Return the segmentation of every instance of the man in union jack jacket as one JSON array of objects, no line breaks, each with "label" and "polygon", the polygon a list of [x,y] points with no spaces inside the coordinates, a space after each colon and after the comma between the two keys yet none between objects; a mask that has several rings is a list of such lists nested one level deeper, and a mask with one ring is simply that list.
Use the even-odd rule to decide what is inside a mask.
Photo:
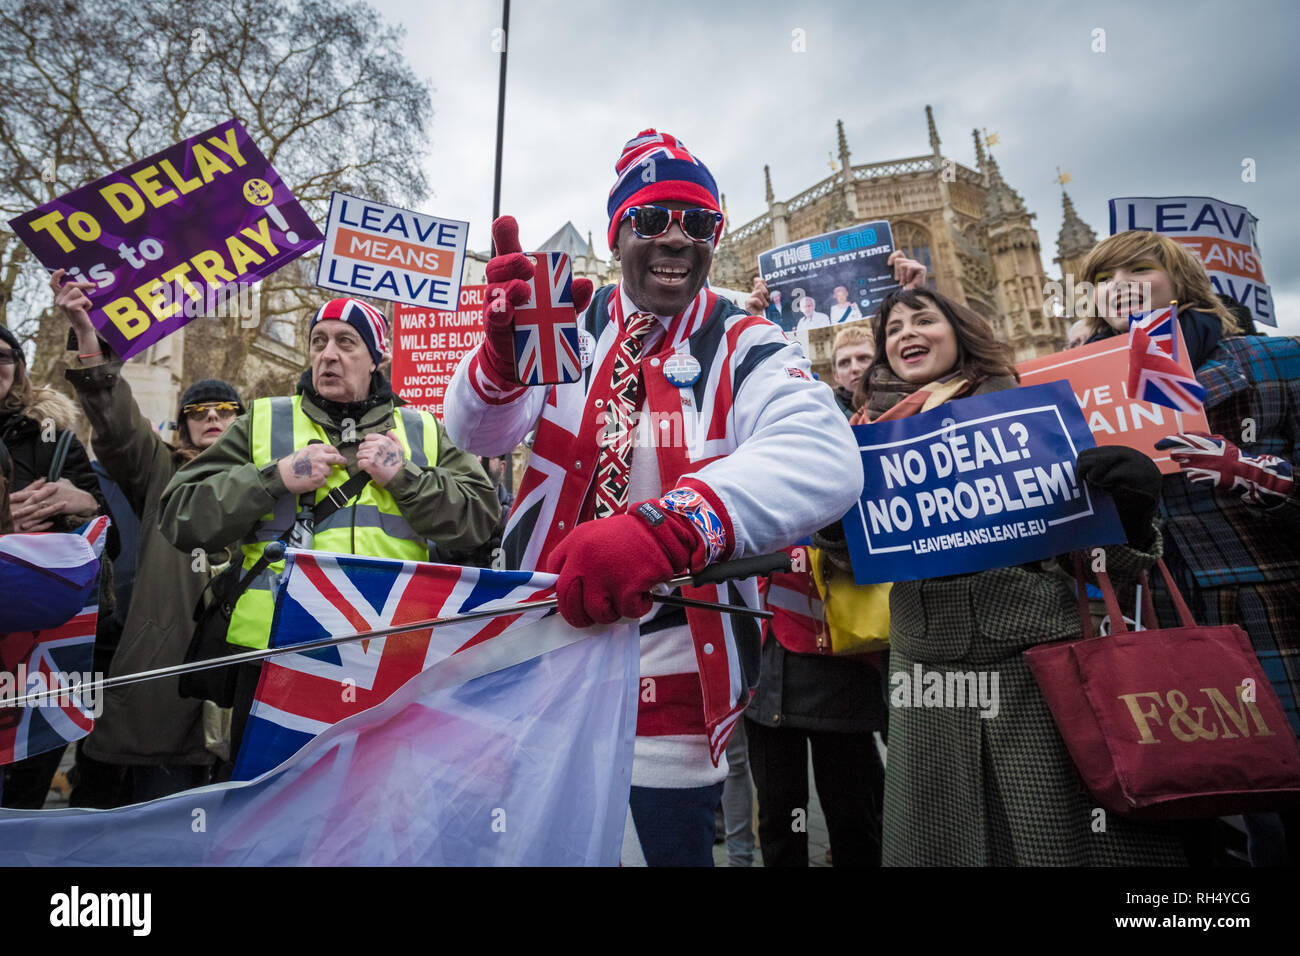
[{"label": "man in union jack jacket", "polygon": [[[529,467],[518,490],[503,545],[511,567],[557,572],[560,613],[574,626],[641,618],[641,687],[630,807],[623,853],[625,863],[711,865],[713,818],[726,772],[724,746],[757,681],[758,630],[752,619],[651,604],[651,587],[714,562],[780,550],[843,515],[860,496],[864,477],[853,437],[828,387],[812,379],[808,358],[767,319],[741,310],[705,287],[714,248],[723,228],[718,189],[708,169],[675,137],[647,129],[626,144],[615,166],[617,178],[608,198],[609,245],[622,267],[622,281],[594,293],[587,280],[573,280],[572,294],[586,346],[577,382],[528,388],[516,373],[512,321],[515,309],[530,301],[536,267],[520,250],[515,221],[507,216],[493,224],[497,255],[488,265],[487,337],[459,366],[449,387],[444,420],[453,443],[479,455],[505,454],[536,431]],[[759,606],[755,580],[683,591],[687,595]],[[539,295],[556,282],[536,276]]]}]

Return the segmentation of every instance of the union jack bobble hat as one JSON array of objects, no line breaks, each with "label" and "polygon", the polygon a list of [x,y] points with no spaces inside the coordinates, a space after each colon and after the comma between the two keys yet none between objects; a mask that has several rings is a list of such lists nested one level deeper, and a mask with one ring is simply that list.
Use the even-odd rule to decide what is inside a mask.
[{"label": "union jack bobble hat", "polygon": [[613,249],[623,213],[631,206],[669,201],[685,202],[721,213],[718,187],[709,170],[674,136],[647,128],[627,142],[615,166],[617,178],[608,198],[607,211],[610,217],[607,240]]},{"label": "union jack bobble hat", "polygon": [[372,359],[377,365],[381,363],[384,353],[387,349],[386,338],[387,323],[382,313],[372,306],[354,298],[337,298],[327,302],[318,309],[309,326],[309,334],[316,324],[323,320],[340,320],[352,326],[362,338]]}]

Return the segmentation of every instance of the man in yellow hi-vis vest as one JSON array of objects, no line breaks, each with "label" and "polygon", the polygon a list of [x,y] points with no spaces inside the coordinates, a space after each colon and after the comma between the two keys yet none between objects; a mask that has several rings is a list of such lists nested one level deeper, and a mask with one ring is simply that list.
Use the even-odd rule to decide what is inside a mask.
[{"label": "man in yellow hi-vis vest", "polygon": [[[431,414],[403,407],[378,369],[385,350],[385,320],[379,311],[356,299],[333,299],[318,310],[309,328],[310,368],[304,371],[295,396],[255,400],[211,447],[177,472],[161,497],[161,532],[179,548],[215,550],[238,542],[245,571],[256,569],[266,547],[292,529],[289,546],[411,560],[429,560],[441,552],[467,551],[486,542],[500,514],[496,495],[477,458],[452,447],[440,423]],[[247,648],[267,647],[276,586],[284,561],[265,563],[235,604],[226,641]],[[247,664],[237,684],[233,744],[237,744],[260,667]]]}]

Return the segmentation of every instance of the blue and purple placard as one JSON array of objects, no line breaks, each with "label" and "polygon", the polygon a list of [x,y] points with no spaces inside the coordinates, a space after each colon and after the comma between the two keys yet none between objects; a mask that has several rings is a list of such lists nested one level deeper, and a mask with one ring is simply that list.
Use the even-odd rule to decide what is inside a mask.
[{"label": "blue and purple placard", "polygon": [[922,579],[971,572],[1039,560],[1076,549],[1118,543],[1126,539],[1111,497],[1079,480],[1074,470],[1079,450],[1096,445],[1067,382],[1052,382],[958,400],[905,419],[853,427],[864,466],[865,483],[861,500],[842,520],[857,584]]},{"label": "blue and purple placard", "polygon": [[71,278],[98,283],[88,294],[92,302],[91,320],[112,349],[126,359],[212,309],[219,291],[235,284],[254,284],[321,243],[323,235],[236,119],[231,119],[10,220],[10,226],[47,269],[68,268]]}]

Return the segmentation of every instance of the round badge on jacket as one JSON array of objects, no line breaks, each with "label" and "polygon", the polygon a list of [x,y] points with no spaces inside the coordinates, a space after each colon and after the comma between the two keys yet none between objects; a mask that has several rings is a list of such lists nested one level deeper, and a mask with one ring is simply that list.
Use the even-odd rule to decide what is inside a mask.
[{"label": "round badge on jacket", "polygon": [[663,364],[664,375],[669,383],[679,388],[686,388],[692,386],[699,379],[701,372],[701,366],[698,360],[688,354],[676,353]]},{"label": "round badge on jacket", "polygon": [[596,339],[591,333],[581,328],[578,333],[579,343],[579,354],[581,367],[586,368],[592,365],[596,348]]}]

